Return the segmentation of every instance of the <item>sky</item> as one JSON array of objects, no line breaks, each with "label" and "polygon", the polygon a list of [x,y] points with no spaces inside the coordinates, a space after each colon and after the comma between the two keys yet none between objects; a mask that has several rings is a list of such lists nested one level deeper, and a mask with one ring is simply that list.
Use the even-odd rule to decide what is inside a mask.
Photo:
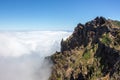
[{"label": "sky", "polygon": [[104,16],[104,17],[116,20],[120,20],[120,0],[0,0],[0,30],[73,30],[75,26],[79,23],[83,23],[83,24],[88,21],[93,19],[97,16]]}]

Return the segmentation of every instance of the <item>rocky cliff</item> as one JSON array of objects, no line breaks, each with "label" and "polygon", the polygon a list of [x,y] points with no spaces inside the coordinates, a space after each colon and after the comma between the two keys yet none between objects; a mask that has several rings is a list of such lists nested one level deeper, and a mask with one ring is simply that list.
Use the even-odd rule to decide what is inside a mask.
[{"label": "rocky cliff", "polygon": [[52,54],[51,58],[53,62],[52,72],[50,77],[49,80],[120,80],[120,22],[108,19],[108,20],[103,17],[96,17],[95,19],[84,24],[79,23],[75,29],[72,35],[67,38],[66,40],[62,40],[61,43],[61,52],[56,52],[53,56]]}]

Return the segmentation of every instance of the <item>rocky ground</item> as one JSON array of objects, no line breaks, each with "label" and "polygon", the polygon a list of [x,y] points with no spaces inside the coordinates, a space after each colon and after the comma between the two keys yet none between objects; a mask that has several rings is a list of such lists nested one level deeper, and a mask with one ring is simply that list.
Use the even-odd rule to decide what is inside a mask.
[{"label": "rocky ground", "polygon": [[49,80],[120,80],[120,22],[118,21],[111,20],[109,19],[107,20],[103,17],[96,17],[94,20],[90,21],[85,24],[81,24],[79,23],[75,29],[72,35],[67,38],[66,40],[62,40],[61,43],[61,52],[56,52],[53,56],[52,54],[51,58],[53,62],[52,72],[50,77]]}]

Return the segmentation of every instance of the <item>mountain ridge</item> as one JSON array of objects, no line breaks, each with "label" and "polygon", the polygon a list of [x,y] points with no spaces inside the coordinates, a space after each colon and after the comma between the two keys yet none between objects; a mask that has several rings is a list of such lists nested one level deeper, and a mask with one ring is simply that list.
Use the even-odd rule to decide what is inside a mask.
[{"label": "mountain ridge", "polygon": [[53,62],[52,72],[50,77],[49,80],[119,80],[120,78],[120,22],[104,18],[105,17],[96,17],[95,19],[85,23],[86,24],[83,24],[79,23],[75,28],[73,34],[66,39],[61,41],[61,51],[59,52],[57,52],[51,56],[51,59]]}]

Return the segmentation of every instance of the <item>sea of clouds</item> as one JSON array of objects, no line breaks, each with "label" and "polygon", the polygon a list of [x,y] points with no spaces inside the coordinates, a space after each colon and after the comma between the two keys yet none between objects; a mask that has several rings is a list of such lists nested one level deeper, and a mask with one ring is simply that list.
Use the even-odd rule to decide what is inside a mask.
[{"label": "sea of clouds", "polygon": [[19,32],[21,31],[13,32],[6,32],[2,31],[1,33],[0,31],[0,80],[48,80],[49,77],[51,72],[51,68],[52,64],[49,61],[44,59],[44,58],[53,54],[57,51],[60,51],[60,42],[62,38],[65,39],[71,34],[71,32],[61,31],[29,31]]}]

